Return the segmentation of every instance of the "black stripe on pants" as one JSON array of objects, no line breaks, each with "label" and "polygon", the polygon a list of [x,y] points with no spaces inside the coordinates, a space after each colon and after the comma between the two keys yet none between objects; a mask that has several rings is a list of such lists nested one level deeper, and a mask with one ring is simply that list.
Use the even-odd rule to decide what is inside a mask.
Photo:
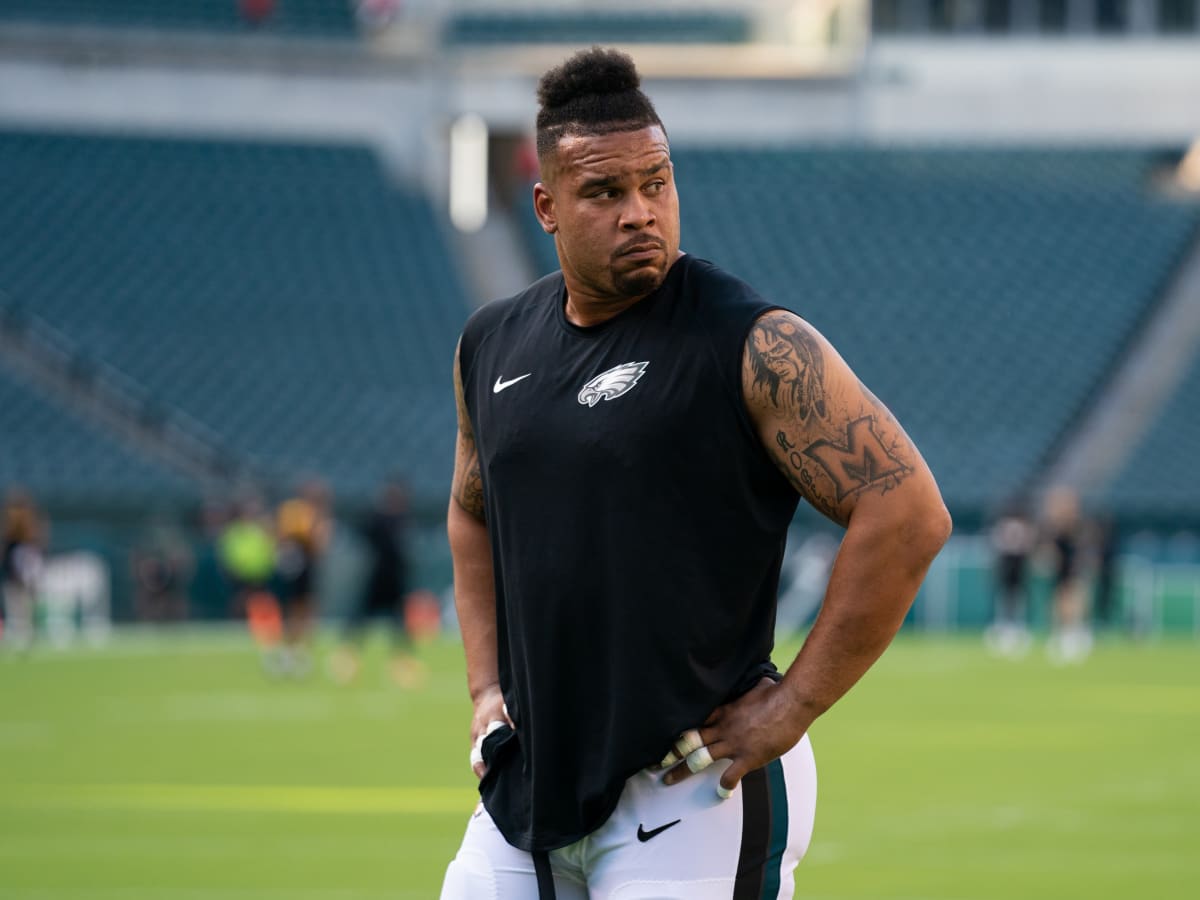
[{"label": "black stripe on pants", "polygon": [[760,900],[769,853],[772,811],[767,772],[764,767],[746,774],[740,781],[743,807],[742,837],[733,896],[733,900]]}]

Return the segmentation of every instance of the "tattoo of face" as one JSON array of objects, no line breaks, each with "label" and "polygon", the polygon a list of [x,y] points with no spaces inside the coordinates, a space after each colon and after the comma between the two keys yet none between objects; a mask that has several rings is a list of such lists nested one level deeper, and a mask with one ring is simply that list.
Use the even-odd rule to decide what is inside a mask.
[{"label": "tattoo of face", "polygon": [[822,418],[826,416],[824,361],[819,345],[804,329],[789,321],[764,317],[756,323],[750,337],[749,354],[756,388],[767,392],[774,406],[786,405],[804,422],[813,413]]},{"label": "tattoo of face", "polygon": [[876,430],[876,416],[866,415],[849,422],[844,442],[820,439],[803,450],[803,455],[817,463],[834,484],[838,504],[848,496],[873,486],[880,487],[885,493],[895,487],[910,470],[880,438]]},{"label": "tattoo of face", "polygon": [[459,466],[457,464],[452,489],[452,495],[462,508],[481,520],[485,517],[484,493],[478,451],[473,435],[468,432],[460,432]]},{"label": "tattoo of face", "polygon": [[484,496],[480,467],[477,458],[469,470],[462,483],[458,499],[465,510],[482,519],[485,515]]},{"label": "tattoo of face", "polygon": [[461,345],[456,349],[453,372],[458,424],[458,445],[456,450],[455,468],[451,488],[452,497],[465,510],[481,520],[485,518],[484,493],[478,451],[465,401],[461,379],[460,358]]}]

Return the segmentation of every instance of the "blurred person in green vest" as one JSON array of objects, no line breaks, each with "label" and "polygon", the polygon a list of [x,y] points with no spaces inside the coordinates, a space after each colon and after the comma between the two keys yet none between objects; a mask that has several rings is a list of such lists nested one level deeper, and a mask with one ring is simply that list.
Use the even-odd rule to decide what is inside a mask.
[{"label": "blurred person in green vest", "polygon": [[270,591],[276,560],[276,545],[274,535],[265,514],[262,502],[258,496],[250,494],[236,502],[234,516],[221,532],[217,541],[218,557],[223,571],[232,588],[232,615],[245,616],[252,633],[265,653],[264,664],[270,672],[272,666],[272,650],[279,641],[281,632],[281,617],[277,600]]}]

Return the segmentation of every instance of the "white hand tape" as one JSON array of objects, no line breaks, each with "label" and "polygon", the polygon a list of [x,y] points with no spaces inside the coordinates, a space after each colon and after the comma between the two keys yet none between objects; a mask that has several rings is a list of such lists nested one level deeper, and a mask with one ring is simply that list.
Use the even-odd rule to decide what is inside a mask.
[{"label": "white hand tape", "polygon": [[681,758],[688,755],[705,745],[697,729],[689,729],[682,734],[677,740],[675,744],[675,749]]},{"label": "white hand tape", "polygon": [[702,746],[689,754],[686,759],[687,766],[692,773],[697,773],[712,765],[714,760],[707,746]]},{"label": "white hand tape", "polygon": [[482,754],[482,746],[485,738],[500,728],[508,724],[501,720],[492,720],[487,725],[484,732],[477,737],[473,745],[469,758],[472,769],[476,766],[484,762]]}]

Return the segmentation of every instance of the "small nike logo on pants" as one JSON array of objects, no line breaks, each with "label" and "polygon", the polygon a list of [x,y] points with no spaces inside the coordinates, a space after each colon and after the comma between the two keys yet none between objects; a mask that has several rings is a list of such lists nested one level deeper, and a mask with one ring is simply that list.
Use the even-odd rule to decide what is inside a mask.
[{"label": "small nike logo on pants", "polygon": [[638,840],[641,842],[646,842],[666,830],[680,823],[681,819],[677,819],[673,821],[648,831],[644,830],[640,823],[637,833]]}]

